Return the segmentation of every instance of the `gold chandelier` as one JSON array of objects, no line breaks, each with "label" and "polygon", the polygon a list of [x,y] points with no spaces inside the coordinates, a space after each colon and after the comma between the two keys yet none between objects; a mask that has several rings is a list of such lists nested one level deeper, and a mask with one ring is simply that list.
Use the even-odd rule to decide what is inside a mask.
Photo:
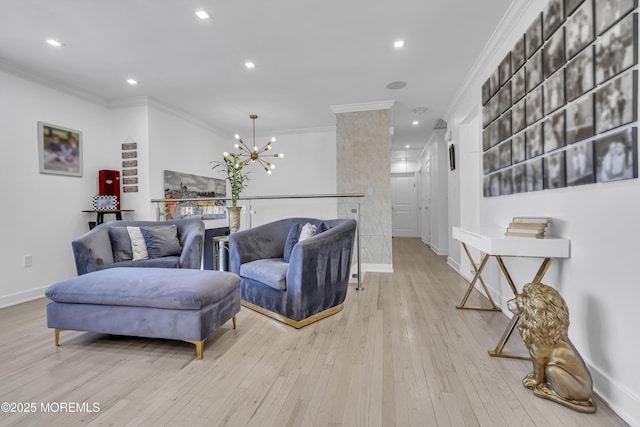
[{"label": "gold chandelier", "polygon": [[250,118],[252,119],[253,131],[253,147],[249,148],[240,136],[236,133],[235,138],[238,142],[235,144],[235,148],[239,150],[239,154],[223,152],[224,157],[232,156],[236,158],[235,165],[236,169],[240,169],[249,163],[258,162],[265,170],[270,175],[275,168],[275,165],[269,161],[265,160],[264,157],[272,157],[280,158],[284,157],[284,153],[274,154],[264,154],[272,149],[272,143],[276,140],[273,136],[261,149],[256,145],[255,138],[255,120],[259,117],[256,115],[251,113]]}]

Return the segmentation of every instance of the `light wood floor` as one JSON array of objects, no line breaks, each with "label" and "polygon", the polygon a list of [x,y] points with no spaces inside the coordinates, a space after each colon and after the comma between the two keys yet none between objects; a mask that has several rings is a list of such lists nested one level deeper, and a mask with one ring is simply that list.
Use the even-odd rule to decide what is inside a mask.
[{"label": "light wood floor", "polygon": [[[417,239],[393,239],[394,274],[367,273],[364,292],[350,288],[344,311],[299,331],[244,308],[238,316],[238,330],[226,324],[207,341],[203,361],[196,360],[194,346],[183,342],[110,336],[81,332],[62,332],[60,348],[54,346],[54,333],[46,328],[44,299],[0,310],[0,402],[36,403],[38,411],[32,414],[0,414],[0,425],[23,426],[124,425],[335,426],[620,426],[625,424],[598,399],[598,411],[592,415],[580,414],[537,397],[522,386],[521,379],[530,371],[530,361],[490,358],[486,351],[494,347],[508,321],[503,313],[455,310],[468,285],[446,263],[445,257],[438,257]],[[99,403],[99,413],[42,413],[40,405],[60,402]],[[508,350],[525,351],[517,334],[509,341]],[[470,305],[484,302],[476,292],[469,301]]]}]

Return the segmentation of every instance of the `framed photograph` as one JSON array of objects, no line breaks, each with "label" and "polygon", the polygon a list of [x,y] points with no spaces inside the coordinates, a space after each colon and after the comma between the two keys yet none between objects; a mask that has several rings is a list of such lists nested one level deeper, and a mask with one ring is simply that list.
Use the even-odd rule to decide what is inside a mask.
[{"label": "framed photograph", "polygon": [[561,26],[564,21],[564,0],[549,0],[543,12],[543,34],[545,40],[549,39],[556,30]]},{"label": "framed photograph", "polygon": [[543,117],[543,95],[542,86],[536,89],[527,96],[525,100],[526,104],[526,118],[527,126],[539,120]]},{"label": "framed photograph", "polygon": [[594,69],[593,54],[594,50],[593,46],[590,46],[566,65],[566,97],[568,102],[572,101],[593,88],[595,86],[594,81]]},{"label": "framed photograph", "polygon": [[526,71],[526,81],[527,91],[530,92],[539,85],[542,81],[542,51],[539,51],[535,56],[531,58],[525,67]]},{"label": "framed photograph", "polygon": [[526,94],[526,68],[523,67],[514,73],[511,85],[512,89],[512,100],[514,103],[523,98]]},{"label": "framed photograph", "polygon": [[542,128],[541,123],[537,123],[526,130],[526,153],[527,159],[531,159],[540,155],[543,153],[542,132]]},{"label": "framed photograph", "polygon": [[122,154],[122,159],[133,159],[137,158],[137,151],[123,151]]},{"label": "framed photograph", "polygon": [[512,72],[514,73],[524,65],[526,61],[525,44],[525,37],[523,34],[516,43],[513,49],[511,54],[511,58]]},{"label": "framed photograph", "polygon": [[565,150],[560,152],[545,156],[543,159],[544,163],[544,189],[550,189],[561,188],[566,187]]},{"label": "framed photograph", "polygon": [[503,141],[511,137],[512,133],[511,122],[511,112],[509,111],[499,118],[498,122],[499,128],[499,141]]},{"label": "framed photograph", "polygon": [[595,8],[596,30],[598,35],[603,33],[616,22],[637,6],[637,0],[595,0]]},{"label": "framed photograph", "polygon": [[511,61],[511,53],[509,52],[501,62],[499,67],[500,73],[500,84],[503,85],[510,79],[512,74]]},{"label": "framed photograph", "polygon": [[490,82],[490,92],[491,96],[495,95],[498,91],[500,88],[499,72],[499,68],[496,68],[494,72],[491,75],[489,80]]},{"label": "framed photograph", "polygon": [[596,162],[596,182],[606,182],[636,178],[638,177],[637,129],[634,127],[616,133],[601,139],[595,142]]},{"label": "framed photograph", "polygon": [[550,39],[546,44],[543,50],[543,74],[545,78],[547,78],[562,66],[565,62],[565,52],[564,29],[559,29]]},{"label": "framed photograph", "polygon": [[512,162],[511,157],[512,153],[511,148],[511,140],[502,142],[498,147],[499,167],[501,169],[506,167],[511,166]]},{"label": "framed photograph", "polygon": [[585,141],[578,144],[573,145],[566,150],[566,163],[567,185],[570,186],[589,184],[594,182],[593,146],[593,141]]},{"label": "framed photograph", "polygon": [[92,206],[93,210],[102,211],[110,211],[117,210],[117,197],[114,195],[97,195],[93,197]]},{"label": "framed photograph", "polygon": [[484,106],[490,100],[491,96],[491,90],[490,79],[487,79],[483,85],[482,86],[482,105]]},{"label": "framed photograph", "polygon": [[500,172],[500,195],[508,195],[513,194],[513,174],[512,169],[507,169]]},{"label": "framed photograph", "polygon": [[512,168],[513,182],[513,193],[519,193],[526,192],[526,164],[521,164]]},{"label": "framed photograph", "polygon": [[526,191],[529,192],[542,190],[544,182],[543,179],[543,167],[542,158],[538,158],[536,159],[530,160],[525,163],[526,167]]},{"label": "framed photograph", "polygon": [[122,170],[122,176],[136,176],[138,171],[137,169],[131,169],[127,168]]},{"label": "framed photograph", "polygon": [[492,149],[483,154],[483,171],[485,175],[496,171],[500,168],[498,166],[499,164],[498,153],[498,149]]},{"label": "framed photograph", "polygon": [[637,14],[631,14],[615,25],[598,39],[596,43],[596,72],[595,70],[596,82],[599,84],[613,77],[637,63]]},{"label": "framed photograph", "polygon": [[594,39],[593,20],[594,22],[593,11],[593,4],[591,0],[583,3],[576,11],[574,15],[567,20],[566,29],[566,57],[570,59],[591,43]]},{"label": "framed photograph", "polygon": [[492,123],[489,128],[489,133],[490,147],[494,147],[496,145],[500,142],[499,133],[499,125],[497,121],[493,123]]},{"label": "framed photograph", "polygon": [[485,177],[485,189],[484,193],[487,197],[491,197],[500,196],[500,186],[501,180],[500,171],[492,174]]},{"label": "framed photograph", "polygon": [[511,111],[512,129],[512,133],[516,133],[520,131],[526,127],[526,117],[525,100],[521,100],[521,101],[517,103],[512,107]]},{"label": "framed photograph", "polygon": [[605,85],[598,88],[595,93],[595,119],[596,133],[601,133],[631,122],[637,120],[636,96],[637,90],[637,71],[633,70],[625,73]]},{"label": "framed photograph", "polygon": [[123,178],[122,183],[123,185],[127,185],[138,184],[138,179],[137,177],[134,177],[130,178]]},{"label": "framed photograph", "polygon": [[[566,17],[570,16],[577,7],[585,1],[583,0],[565,0],[565,7]],[[593,0],[589,0],[590,3]]]},{"label": "framed photograph", "polygon": [[137,143],[135,142],[130,142],[126,143],[122,143],[122,145],[121,146],[123,151],[134,150],[138,149],[137,148]]},{"label": "framed photograph", "polygon": [[591,137],[594,135],[594,118],[593,95],[590,94],[575,102],[570,103],[566,110],[566,140],[567,144],[572,144]]},{"label": "framed photograph", "polygon": [[565,110],[561,110],[546,119],[543,123],[543,142],[544,152],[548,153],[566,145],[565,138]]},{"label": "framed photograph", "polygon": [[521,132],[513,136],[511,143],[512,159],[512,163],[514,164],[522,162],[526,160],[525,143],[525,132]]},{"label": "framed photograph", "polygon": [[123,160],[122,162],[122,166],[123,168],[136,167],[138,166],[137,160]]},{"label": "framed photograph", "polygon": [[498,94],[499,101],[500,105],[500,113],[503,113],[510,109],[512,104],[511,101],[511,82],[509,82],[501,88]]},{"label": "framed photograph", "polygon": [[486,128],[482,131],[482,143],[483,151],[485,151],[489,149],[490,147],[489,130],[490,129]]},{"label": "framed photograph", "polygon": [[82,136],[82,132],[64,127],[50,124],[42,122],[38,122],[38,136],[39,170],[41,174],[51,174],[82,177],[82,153],[83,147]]},{"label": "framed photograph", "polygon": [[565,89],[564,68],[558,71],[545,81],[544,85],[544,114],[548,115],[565,104]]},{"label": "framed photograph", "polygon": [[525,35],[526,47],[526,52],[527,58],[531,58],[536,51],[542,46],[543,39],[542,38],[542,14],[539,14],[530,25],[526,31]]}]

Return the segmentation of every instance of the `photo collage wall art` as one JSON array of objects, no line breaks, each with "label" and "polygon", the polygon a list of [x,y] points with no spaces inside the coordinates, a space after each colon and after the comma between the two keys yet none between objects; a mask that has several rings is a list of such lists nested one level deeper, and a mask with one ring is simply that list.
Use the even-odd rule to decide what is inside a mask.
[{"label": "photo collage wall art", "polygon": [[483,195],[489,197],[602,182],[638,178],[637,118],[638,65],[638,25],[637,0],[550,0],[482,86],[482,101]]}]

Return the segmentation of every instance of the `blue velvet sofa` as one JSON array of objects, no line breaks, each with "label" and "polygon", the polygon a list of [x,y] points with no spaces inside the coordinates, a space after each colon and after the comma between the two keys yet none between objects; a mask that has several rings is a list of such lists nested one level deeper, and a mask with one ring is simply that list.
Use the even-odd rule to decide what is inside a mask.
[{"label": "blue velvet sofa", "polygon": [[[312,218],[288,218],[231,234],[229,238],[230,260],[230,270],[240,276],[241,304],[246,307],[279,320],[291,326],[299,328],[338,312],[342,309],[347,292],[357,221],[350,219],[321,220]],[[311,237],[299,242],[296,233],[306,223],[315,225],[318,231]]]},{"label": "blue velvet sofa", "polygon": [[[198,219],[183,219],[164,221],[113,221],[101,224],[72,241],[72,246],[78,275],[84,274],[112,267],[147,267],[200,269],[201,265],[204,239],[204,223]],[[145,245],[148,250],[148,259],[132,260],[132,247],[130,238],[126,226],[139,227],[142,231]]]}]

